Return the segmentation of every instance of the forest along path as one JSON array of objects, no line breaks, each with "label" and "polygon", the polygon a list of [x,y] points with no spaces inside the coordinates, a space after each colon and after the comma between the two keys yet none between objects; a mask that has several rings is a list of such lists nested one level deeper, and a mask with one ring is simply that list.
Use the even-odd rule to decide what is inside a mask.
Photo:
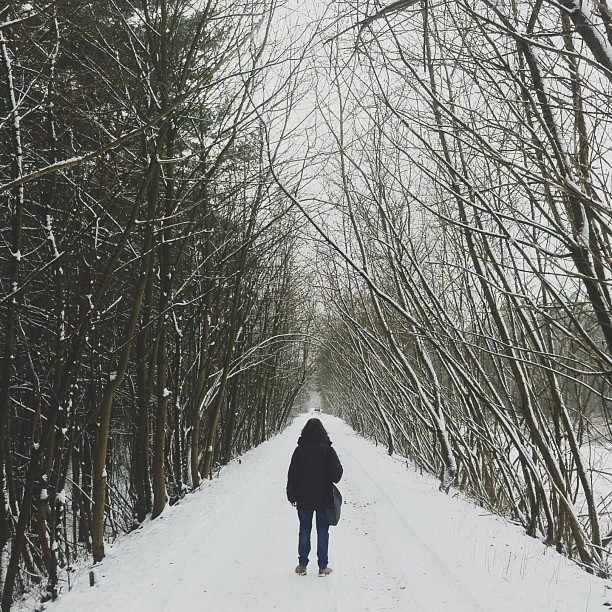
[{"label": "forest along path", "polygon": [[295,511],[285,498],[287,468],[299,434],[310,414],[302,415],[285,431],[222,470],[220,476],[137,531],[122,537],[97,569],[97,586],[87,587],[87,566],[79,570],[73,590],[46,608],[52,611],[147,611],[329,611],[392,610],[412,612],[505,612],[606,610],[607,583],[589,575],[536,540],[525,537],[520,529],[484,512],[458,495],[448,496],[438,492],[436,479],[418,474],[403,461],[386,455],[385,450],[359,437],[340,419],[320,414],[346,471],[340,485],[345,501],[339,526],[330,528],[330,563],[335,573],[324,579],[316,574],[316,554],[312,554],[307,577],[296,576],[298,523]]}]

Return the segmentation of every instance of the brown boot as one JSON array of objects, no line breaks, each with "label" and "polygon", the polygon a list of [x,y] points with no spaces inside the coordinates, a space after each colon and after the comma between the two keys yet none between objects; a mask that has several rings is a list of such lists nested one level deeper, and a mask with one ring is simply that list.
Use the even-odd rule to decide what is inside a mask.
[{"label": "brown boot", "polygon": [[324,567],[326,568],[320,568],[319,571],[318,575],[322,577],[323,577],[327,576],[333,572],[332,568],[328,567]]},{"label": "brown boot", "polygon": [[295,573],[301,576],[302,576],[306,575],[307,571],[307,570],[306,566],[298,565],[295,569]]}]

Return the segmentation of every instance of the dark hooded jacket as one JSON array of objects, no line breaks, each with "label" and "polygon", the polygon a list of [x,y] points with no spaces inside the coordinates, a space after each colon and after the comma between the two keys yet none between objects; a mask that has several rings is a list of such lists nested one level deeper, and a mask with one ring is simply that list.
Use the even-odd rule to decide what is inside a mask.
[{"label": "dark hooded jacket", "polygon": [[310,419],[304,428],[292,457],[288,473],[287,490],[287,498],[292,503],[297,503],[298,510],[322,510],[333,507],[332,482],[339,482],[343,473],[343,468],[328,436],[321,422],[317,419]]}]

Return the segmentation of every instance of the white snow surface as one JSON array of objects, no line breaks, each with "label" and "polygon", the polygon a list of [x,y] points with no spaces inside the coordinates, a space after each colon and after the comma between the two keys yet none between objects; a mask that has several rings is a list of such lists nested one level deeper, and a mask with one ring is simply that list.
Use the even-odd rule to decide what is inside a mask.
[{"label": "white snow surface", "polygon": [[[59,599],[44,608],[51,612],[258,611],[334,611],[487,612],[600,611],[608,609],[610,582],[594,577],[534,538],[526,537],[521,528],[491,515],[458,494],[439,493],[437,479],[418,473],[403,460],[388,456],[384,449],[360,437],[338,418],[318,413],[329,433],[345,470],[339,487],[345,499],[339,526],[330,528],[330,565],[334,571],[328,578],[317,577],[315,530],[307,577],[296,576],[298,523],[295,509],[285,500],[287,466],[303,425],[313,413],[300,415],[285,431],[227,466],[216,478],[138,530],[120,538],[94,570],[97,585],[89,587],[90,565],[80,565],[72,577],[72,592],[64,585]],[[32,599],[21,602],[20,610],[33,610]]]}]

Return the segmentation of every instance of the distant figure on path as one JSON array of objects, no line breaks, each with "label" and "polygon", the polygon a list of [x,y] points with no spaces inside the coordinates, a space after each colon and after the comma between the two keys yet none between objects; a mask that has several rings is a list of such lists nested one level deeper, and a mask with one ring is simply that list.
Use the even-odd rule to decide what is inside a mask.
[{"label": "distant figure on path", "polygon": [[333,507],[332,482],[339,483],[343,473],[343,468],[321,421],[317,418],[312,418],[307,421],[298,440],[298,445],[293,454],[288,472],[287,497],[290,503],[297,507],[299,522],[299,540],[298,544],[299,564],[294,571],[299,575],[306,575],[311,547],[311,535],[313,515],[316,512],[317,540],[317,553],[319,576],[327,576],[333,571],[328,565],[329,526],[325,509]]}]

